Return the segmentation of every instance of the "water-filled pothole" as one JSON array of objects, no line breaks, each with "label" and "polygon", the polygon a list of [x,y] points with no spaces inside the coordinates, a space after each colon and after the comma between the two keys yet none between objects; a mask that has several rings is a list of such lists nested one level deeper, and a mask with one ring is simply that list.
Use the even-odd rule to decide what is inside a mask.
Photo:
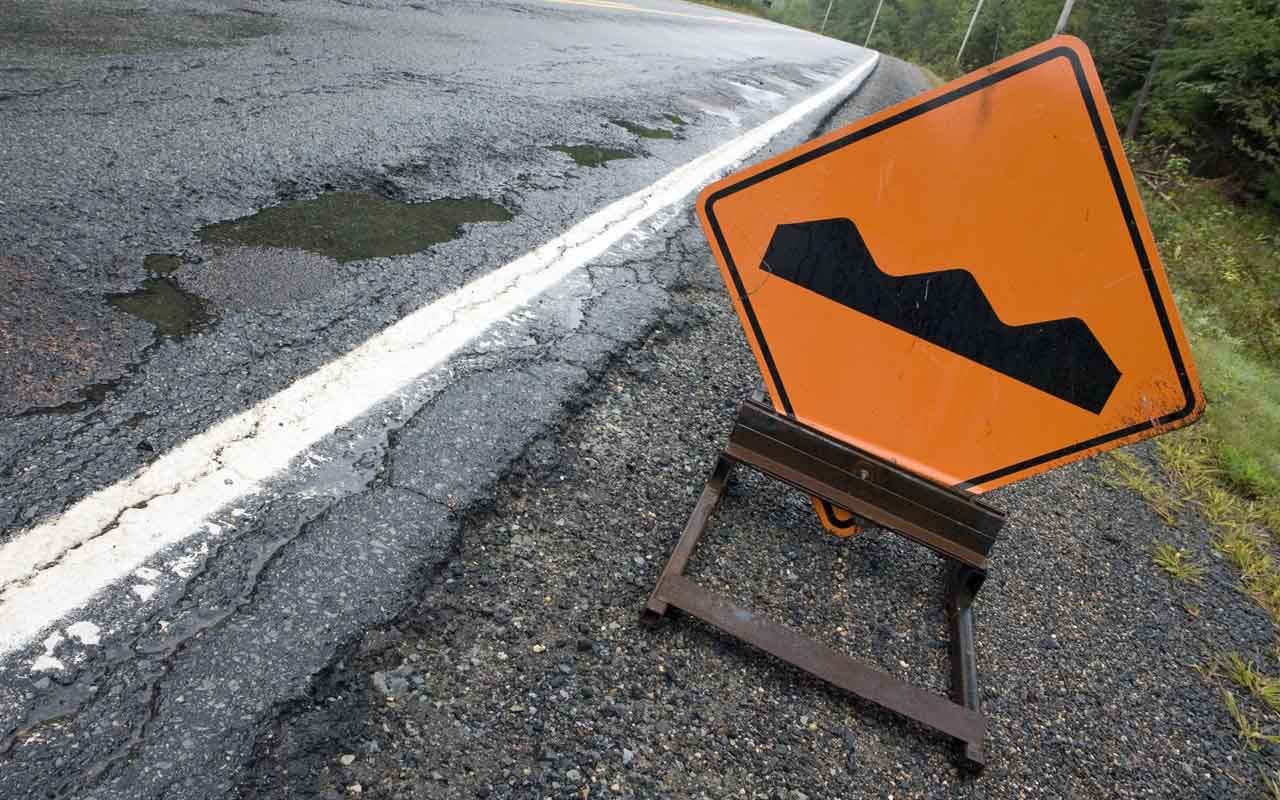
[{"label": "water-filled pothole", "polygon": [[552,145],[549,149],[569,155],[579,166],[598,167],[611,160],[633,158],[635,154],[627,150],[589,145]]},{"label": "water-filled pothole", "polygon": [[244,218],[207,226],[199,231],[198,238],[204,243],[299,249],[331,257],[342,263],[364,259],[411,254],[460,236],[463,223],[509,221],[513,216],[506,208],[489,200],[477,198],[449,198],[420,203],[406,203],[367,193],[355,192],[333,192],[311,199],[292,201],[262,210]]},{"label": "water-filled pothole", "polygon": [[674,132],[664,128],[651,128],[637,123],[622,119],[611,119],[610,122],[624,128],[633,134],[642,138],[655,139],[674,139]]},{"label": "water-filled pothole", "polygon": [[181,267],[183,262],[180,256],[168,253],[157,253],[144,256],[144,268],[155,276],[166,276],[171,274]]},{"label": "water-filled pothole", "polygon": [[159,338],[181,338],[212,318],[201,297],[184,290],[169,276],[183,264],[180,256],[160,253],[146,256],[144,266],[153,276],[144,280],[141,290],[122,294],[108,295],[107,302],[113,307],[153,325]]}]

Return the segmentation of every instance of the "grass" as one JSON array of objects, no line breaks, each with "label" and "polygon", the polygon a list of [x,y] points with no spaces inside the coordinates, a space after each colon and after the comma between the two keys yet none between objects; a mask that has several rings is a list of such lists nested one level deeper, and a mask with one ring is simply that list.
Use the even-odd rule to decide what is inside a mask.
[{"label": "grass", "polygon": [[1258,723],[1253,720],[1240,708],[1235,694],[1228,690],[1223,690],[1224,704],[1231,719],[1235,726],[1237,734],[1246,748],[1253,752],[1259,752],[1263,746],[1270,744],[1280,744],[1280,736],[1264,733]]},{"label": "grass", "polygon": [[1280,800],[1280,771],[1271,773],[1263,772],[1262,777],[1263,786],[1266,793],[1266,797],[1272,800]]},{"label": "grass", "polygon": [[1144,199],[1178,303],[1209,403],[1194,446],[1204,451],[1215,471],[1214,482],[1255,504],[1271,530],[1280,530],[1280,403],[1280,218],[1267,209],[1242,207],[1228,199],[1217,183],[1188,177],[1184,160],[1138,148],[1133,153],[1144,191]]},{"label": "grass", "polygon": [[1186,582],[1199,583],[1203,577],[1204,567],[1192,559],[1186,550],[1182,548],[1177,548],[1167,543],[1158,543],[1154,550],[1153,559],[1158,566],[1175,579]]},{"label": "grass", "polygon": [[1212,673],[1224,678],[1250,694],[1264,704],[1273,712],[1280,713],[1280,679],[1268,676],[1259,671],[1253,662],[1247,661],[1237,653],[1232,652],[1221,658],[1214,666]]},{"label": "grass", "polygon": [[[1138,148],[1133,154],[1149,215],[1209,403],[1201,423],[1157,440],[1154,448],[1160,475],[1152,476],[1135,456],[1113,458],[1104,474],[1141,495],[1164,519],[1181,504],[1193,504],[1212,527],[1212,547],[1239,571],[1241,588],[1280,625],[1280,257],[1280,220],[1272,211],[1235,205],[1214,182],[1190,178],[1184,161]],[[1232,651],[1214,661],[1207,673],[1246,693],[1272,716],[1280,714],[1280,678],[1268,676],[1252,661]],[[1252,753],[1280,742],[1280,735],[1265,732],[1230,689],[1222,689],[1223,702],[1240,741]],[[1183,581],[1198,578],[1197,565],[1184,550],[1157,543],[1153,557],[1162,570]],[[1264,796],[1280,800],[1280,772],[1263,770],[1260,777]],[[1280,640],[1270,656],[1280,663]]]},{"label": "grass", "polygon": [[1107,454],[1101,462],[1101,469],[1104,479],[1113,486],[1130,490],[1142,497],[1157,515],[1167,524],[1175,524],[1177,511],[1181,504],[1177,497],[1171,493],[1133,453],[1127,450],[1117,450]]},{"label": "grass", "polygon": [[[1143,195],[1209,403],[1201,423],[1156,440],[1156,471],[1127,450],[1110,453],[1101,464],[1104,480],[1137,493],[1167,524],[1174,524],[1179,509],[1192,504],[1213,527],[1212,547],[1239,571],[1243,589],[1280,624],[1280,424],[1280,221],[1272,211],[1239,207],[1213,182],[1189,177],[1184,160],[1137,146],[1132,153]],[[1175,578],[1193,581],[1198,565],[1182,550],[1158,542],[1153,557],[1159,567]]]}]

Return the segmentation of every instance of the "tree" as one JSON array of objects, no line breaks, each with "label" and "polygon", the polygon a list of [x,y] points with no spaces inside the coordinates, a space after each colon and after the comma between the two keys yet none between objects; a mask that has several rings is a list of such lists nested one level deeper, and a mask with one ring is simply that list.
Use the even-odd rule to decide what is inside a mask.
[{"label": "tree", "polygon": [[1280,0],[1200,0],[1188,15],[1175,25],[1174,40],[1155,79],[1151,115],[1151,133],[1177,145],[1192,158],[1193,169],[1202,175],[1234,177],[1239,188],[1249,194],[1274,193],[1273,200],[1280,205],[1280,23]]}]

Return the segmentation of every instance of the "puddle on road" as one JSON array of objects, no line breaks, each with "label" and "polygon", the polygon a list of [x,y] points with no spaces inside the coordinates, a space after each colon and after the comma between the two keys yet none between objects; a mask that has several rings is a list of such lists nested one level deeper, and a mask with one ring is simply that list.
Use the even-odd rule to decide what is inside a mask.
[{"label": "puddle on road", "polygon": [[670,130],[662,128],[651,128],[637,123],[622,119],[610,119],[611,123],[617,125],[642,138],[655,139],[674,139],[674,133]]},{"label": "puddle on road", "polygon": [[198,238],[204,243],[299,249],[331,257],[341,263],[377,257],[386,257],[410,254],[458,237],[463,224],[478,222],[505,222],[512,218],[512,213],[499,204],[481,198],[449,198],[420,203],[406,203],[371,194],[358,192],[332,192],[316,198],[289,202],[265,209],[248,217],[207,226],[199,231]]},{"label": "puddle on road", "polygon": [[184,263],[178,255],[158,253],[145,256],[144,267],[154,276],[145,279],[141,289],[130,293],[108,295],[107,302],[113,307],[153,325],[159,338],[181,338],[212,318],[202,299],[183,289],[169,276]]},{"label": "puddle on road", "polygon": [[179,256],[167,253],[148,254],[144,259],[144,268],[155,276],[165,276],[171,274],[181,267],[183,262]]},{"label": "puddle on road", "polygon": [[552,145],[549,149],[569,155],[579,166],[598,167],[611,160],[634,158],[635,154],[626,150],[588,145]]}]

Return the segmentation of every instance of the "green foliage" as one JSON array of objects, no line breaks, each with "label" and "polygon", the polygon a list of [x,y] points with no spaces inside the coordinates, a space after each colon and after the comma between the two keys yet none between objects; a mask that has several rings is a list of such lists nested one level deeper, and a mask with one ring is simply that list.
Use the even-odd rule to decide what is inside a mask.
[{"label": "green foliage", "polygon": [[1153,552],[1153,559],[1158,566],[1173,578],[1185,582],[1198,583],[1203,579],[1204,566],[1196,562],[1185,549],[1175,547],[1167,543],[1157,543]]},{"label": "green foliage", "polygon": [[1158,77],[1152,110],[1153,133],[1192,154],[1199,174],[1236,177],[1242,187],[1261,196],[1280,168],[1280,0],[1198,0],[1176,21],[1174,39]]},{"label": "green foliage", "polygon": [[1239,653],[1231,652],[1218,659],[1211,672],[1220,675],[1248,692],[1274,712],[1280,711],[1280,680],[1266,675],[1259,671],[1252,661],[1246,661]]},{"label": "green foliage", "polygon": [[[1266,198],[1280,208],[1280,18],[1280,0],[1088,0],[1077,2],[1066,30],[1089,44],[1121,128],[1132,114],[1149,71],[1153,78],[1151,98],[1139,130],[1190,155],[1195,174],[1231,178],[1233,188],[1251,197]],[[984,66],[1051,36],[1063,0],[985,0],[959,63],[956,57],[978,0],[885,0],[869,46],[927,67],[945,78]],[[735,7],[814,31],[820,28],[828,8],[828,0],[772,0],[767,8],[761,0],[715,0],[715,4]],[[878,0],[833,0],[825,34],[860,44],[864,43]]]},{"label": "green foliage", "polygon": [[1204,334],[1237,343],[1239,348],[1265,364],[1280,368],[1280,230],[1274,213],[1264,208],[1248,208],[1226,201],[1217,185],[1188,178],[1189,163],[1184,157],[1167,155],[1169,151],[1147,146],[1130,147],[1131,158],[1147,186],[1155,191],[1148,203],[1148,211],[1164,261],[1178,289],[1196,311],[1188,323]]},{"label": "green foliage", "polygon": [[1240,707],[1235,695],[1229,691],[1223,689],[1223,698],[1229,717],[1235,725],[1238,736],[1244,745],[1252,752],[1259,752],[1264,746],[1280,744],[1280,736],[1265,733],[1258,724],[1250,718]]},{"label": "green foliage", "polygon": [[[1256,504],[1267,526],[1280,533],[1274,520],[1280,519],[1280,227],[1267,209],[1242,207],[1226,199],[1217,184],[1188,176],[1189,161],[1163,149],[1134,145],[1129,152],[1142,181],[1145,203],[1175,292],[1208,399],[1207,415],[1197,430],[1195,448],[1213,462],[1213,482]],[[1167,438],[1169,443],[1193,444],[1181,435]]]},{"label": "green foliage", "polygon": [[[1106,482],[1118,488],[1128,489],[1143,498],[1154,512],[1168,525],[1176,524],[1180,500],[1168,491],[1167,487],[1153,476],[1148,468],[1129,450],[1116,450],[1104,455],[1100,465],[1102,476]],[[1172,574],[1167,562],[1162,562],[1159,550],[1156,554],[1156,562]]]}]

